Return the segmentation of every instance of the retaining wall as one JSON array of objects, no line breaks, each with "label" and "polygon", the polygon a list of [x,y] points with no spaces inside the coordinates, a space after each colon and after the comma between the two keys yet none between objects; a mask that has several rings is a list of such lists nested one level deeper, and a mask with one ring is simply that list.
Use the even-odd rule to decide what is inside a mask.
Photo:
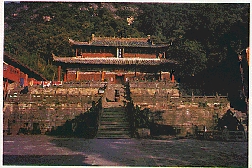
[{"label": "retaining wall", "polygon": [[40,130],[42,134],[64,124],[68,120],[74,119],[77,116],[88,111],[92,107],[93,103],[98,101],[102,95],[98,94],[99,85],[96,87],[91,88],[87,87],[81,87],[75,88],[69,87],[63,86],[65,87],[50,87],[42,88],[38,86],[30,87],[28,94],[20,94],[17,90],[13,90],[8,96],[4,103],[3,114],[4,119],[3,122],[3,127],[4,133],[9,134],[17,134],[21,129],[25,129],[35,133],[37,129]]},{"label": "retaining wall", "polygon": [[185,135],[187,132],[192,133],[194,128],[197,125],[201,130],[205,125],[208,129],[212,129],[216,124],[216,117],[222,117],[230,107],[230,104],[226,96],[218,96],[220,95],[212,96],[183,96],[179,94],[179,90],[176,88],[176,84],[172,83],[156,82],[149,83],[143,82],[134,83],[130,83],[130,87],[131,97],[133,101],[134,105],[138,105],[142,111],[144,108],[149,109],[150,113],[149,120],[154,123],[162,125],[167,125],[172,126],[176,129],[179,129],[179,134]]}]

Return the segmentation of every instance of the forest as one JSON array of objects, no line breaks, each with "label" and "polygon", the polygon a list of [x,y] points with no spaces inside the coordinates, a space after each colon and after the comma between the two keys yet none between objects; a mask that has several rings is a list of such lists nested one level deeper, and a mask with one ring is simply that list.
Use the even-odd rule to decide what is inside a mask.
[{"label": "forest", "polygon": [[[138,3],[98,2],[94,3],[82,2],[28,2],[23,1],[12,3],[4,3],[4,51],[12,54],[15,58],[42,74],[49,80],[56,79],[56,68],[50,59],[52,53],[61,56],[71,56],[74,54],[68,42],[69,38],[79,41],[89,41],[92,33],[97,36],[136,37],[145,37],[150,34],[154,43],[170,43],[171,45],[167,52],[167,58],[177,60],[179,63],[175,70],[176,79],[179,79],[184,89],[188,91],[194,90],[197,94],[213,94],[216,92],[223,94],[237,94],[240,87],[240,80],[237,54],[249,46],[249,37],[250,3]],[[128,25],[127,18],[133,18],[132,22]]]}]

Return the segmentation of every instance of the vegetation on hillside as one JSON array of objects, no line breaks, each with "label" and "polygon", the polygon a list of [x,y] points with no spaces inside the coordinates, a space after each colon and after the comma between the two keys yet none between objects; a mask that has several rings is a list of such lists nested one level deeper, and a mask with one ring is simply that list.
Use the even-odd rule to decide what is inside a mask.
[{"label": "vegetation on hillside", "polygon": [[[167,3],[92,3],[70,2],[22,2],[20,3],[5,3],[4,6],[4,50],[13,54],[19,60],[42,74],[50,80],[55,77],[56,67],[52,65],[50,60],[51,52],[61,56],[70,56],[75,55],[68,42],[68,38],[81,41],[88,41],[93,33],[97,36],[138,37],[145,37],[150,34],[153,39],[154,43],[168,43],[172,44],[167,53],[167,57],[179,61],[180,63],[176,70],[176,76],[183,78],[190,76],[196,76],[206,69],[215,67],[226,61],[237,61],[234,59],[230,59],[230,53],[237,53],[248,46],[249,42],[249,17],[250,5],[243,3],[227,4],[181,3],[177,4]],[[131,16],[135,19],[129,26],[127,20]]]}]

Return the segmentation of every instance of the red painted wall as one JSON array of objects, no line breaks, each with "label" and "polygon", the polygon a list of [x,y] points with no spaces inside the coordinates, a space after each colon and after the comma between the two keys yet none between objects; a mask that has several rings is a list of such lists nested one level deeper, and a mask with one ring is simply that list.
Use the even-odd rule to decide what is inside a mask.
[{"label": "red painted wall", "polygon": [[67,80],[68,81],[75,81],[76,79],[76,73],[71,72],[67,72],[67,78],[66,76]]},{"label": "red painted wall", "polygon": [[[129,80],[133,80],[134,77],[135,79],[135,73],[133,72],[128,73],[118,72],[104,72],[104,77],[105,81],[112,83],[116,83],[116,75],[121,75],[123,76],[123,80],[126,81],[126,77]],[[78,81],[101,81],[102,73],[103,72],[78,72]],[[73,71],[69,72],[67,72],[67,81],[77,81],[77,72]],[[164,80],[171,80],[170,77],[170,73],[168,72],[162,72],[161,79]],[[136,74],[136,78],[139,80],[144,80],[147,74],[138,72]]]},{"label": "red painted wall", "polygon": [[146,54],[132,53],[124,53],[123,57],[126,58],[133,58],[137,57],[142,58],[156,58],[156,55],[154,54]]},{"label": "red painted wall", "polygon": [[12,66],[11,65],[3,64],[3,76],[4,78],[8,78],[8,79],[13,81],[16,82],[20,82],[20,71],[19,69]]},{"label": "red painted wall", "polygon": [[82,53],[82,57],[85,58],[102,58],[111,57],[115,57],[115,55],[111,53]]},{"label": "red painted wall", "polygon": [[[82,57],[85,58],[104,58],[111,57],[115,57],[117,56],[111,53],[82,53]],[[123,56],[125,58],[136,58],[134,57],[143,58],[156,58],[156,54],[147,54],[131,53],[124,53]]]},{"label": "red painted wall", "polygon": [[101,73],[95,73],[95,72],[91,74],[92,73],[87,73],[79,72],[79,80],[82,81],[101,81]]},{"label": "red painted wall", "polygon": [[20,85],[22,81],[23,82],[23,86],[30,86],[34,85],[39,84],[39,80],[38,82],[37,80],[33,78],[29,78],[28,75],[29,74],[26,74],[18,69],[11,65],[9,65],[5,63],[3,65],[3,77],[14,82],[20,83]]}]

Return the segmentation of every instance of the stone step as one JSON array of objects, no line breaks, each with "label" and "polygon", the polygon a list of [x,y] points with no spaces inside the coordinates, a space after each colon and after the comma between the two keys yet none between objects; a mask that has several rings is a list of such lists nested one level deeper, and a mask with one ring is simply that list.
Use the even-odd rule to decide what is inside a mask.
[{"label": "stone step", "polygon": [[105,112],[109,111],[109,112],[113,111],[114,112],[121,111],[125,111],[124,107],[111,107],[109,108],[104,108],[103,111]]},{"label": "stone step", "polygon": [[126,114],[124,110],[120,110],[122,111],[103,111],[101,115],[102,115],[103,118],[103,116],[106,117],[110,116],[115,117],[113,116],[118,117],[122,117],[126,116]]},{"label": "stone step", "polygon": [[121,119],[115,118],[111,119],[110,117],[110,119],[106,119],[102,118],[100,121],[100,124],[103,125],[123,125],[123,126],[127,125],[128,121],[127,119]]},{"label": "stone step", "polygon": [[127,125],[101,125],[100,124],[99,129],[102,128],[100,129],[106,128],[110,129],[109,128],[124,129],[128,129],[129,127],[128,123]]},{"label": "stone step", "polygon": [[128,135],[100,135],[102,136],[97,136],[98,139],[128,139],[131,137]]},{"label": "stone step", "polygon": [[115,127],[111,126],[106,126],[108,125],[104,126],[100,126],[98,129],[98,133],[101,132],[106,132],[110,134],[112,130],[113,131],[124,131],[128,132],[130,128],[128,127],[130,126],[113,126]]},{"label": "stone step", "polygon": [[122,121],[127,119],[125,116],[119,115],[118,116],[116,115],[112,116],[102,116],[101,119],[102,122],[104,118],[104,120],[110,120],[108,121],[113,120]]},{"label": "stone step", "polygon": [[116,134],[100,134],[102,135],[97,135],[96,138],[108,138],[106,139],[115,138],[130,138],[130,135],[128,134],[120,134],[122,135]]},{"label": "stone step", "polygon": [[128,131],[129,129],[129,127],[118,127],[104,126],[100,126],[99,129],[99,131],[104,131],[102,130],[111,131]]},{"label": "stone step", "polygon": [[122,128],[129,127],[129,124],[127,122],[121,123],[116,122],[102,121],[100,124],[100,126],[111,127],[111,128],[114,127],[114,128],[116,127],[120,128],[118,127]]},{"label": "stone step", "polygon": [[101,119],[100,121],[100,125],[113,125],[111,126],[119,125],[123,126],[128,125],[128,121],[126,120],[116,120],[118,119],[111,120]]},{"label": "stone step", "polygon": [[115,122],[113,121],[121,122],[128,121],[126,117],[118,116],[120,117],[101,117],[100,121],[112,121]]},{"label": "stone step", "polygon": [[112,129],[116,129],[120,130],[121,129],[126,129],[124,130],[129,129],[130,126],[128,125],[100,125],[98,129],[98,130],[105,129],[109,129],[107,130]]},{"label": "stone step", "polygon": [[129,135],[130,133],[127,129],[127,131],[122,130],[124,131],[116,130],[108,130],[110,131],[106,130],[99,130],[98,134],[96,135],[99,136],[103,136],[107,135],[105,136],[110,135]]},{"label": "stone step", "polygon": [[111,131],[105,130],[97,130],[99,131],[98,134],[98,135],[105,134],[103,135],[107,134],[111,135],[109,134],[114,135],[116,134],[117,135],[129,134],[129,131],[127,130],[109,130]]},{"label": "stone step", "polygon": [[121,115],[125,115],[126,114],[125,111],[104,111],[106,112],[102,112],[102,116],[103,114],[108,115],[114,115],[118,114]]},{"label": "stone step", "polygon": [[120,122],[116,121],[101,121],[100,124],[103,125],[124,125],[122,126],[128,125],[128,122],[124,121]]},{"label": "stone step", "polygon": [[102,116],[104,118],[125,118],[126,117],[124,113],[118,113],[120,114],[116,113],[103,113]]},{"label": "stone step", "polygon": [[125,114],[125,111],[123,110],[121,111],[103,111],[102,114]]}]

